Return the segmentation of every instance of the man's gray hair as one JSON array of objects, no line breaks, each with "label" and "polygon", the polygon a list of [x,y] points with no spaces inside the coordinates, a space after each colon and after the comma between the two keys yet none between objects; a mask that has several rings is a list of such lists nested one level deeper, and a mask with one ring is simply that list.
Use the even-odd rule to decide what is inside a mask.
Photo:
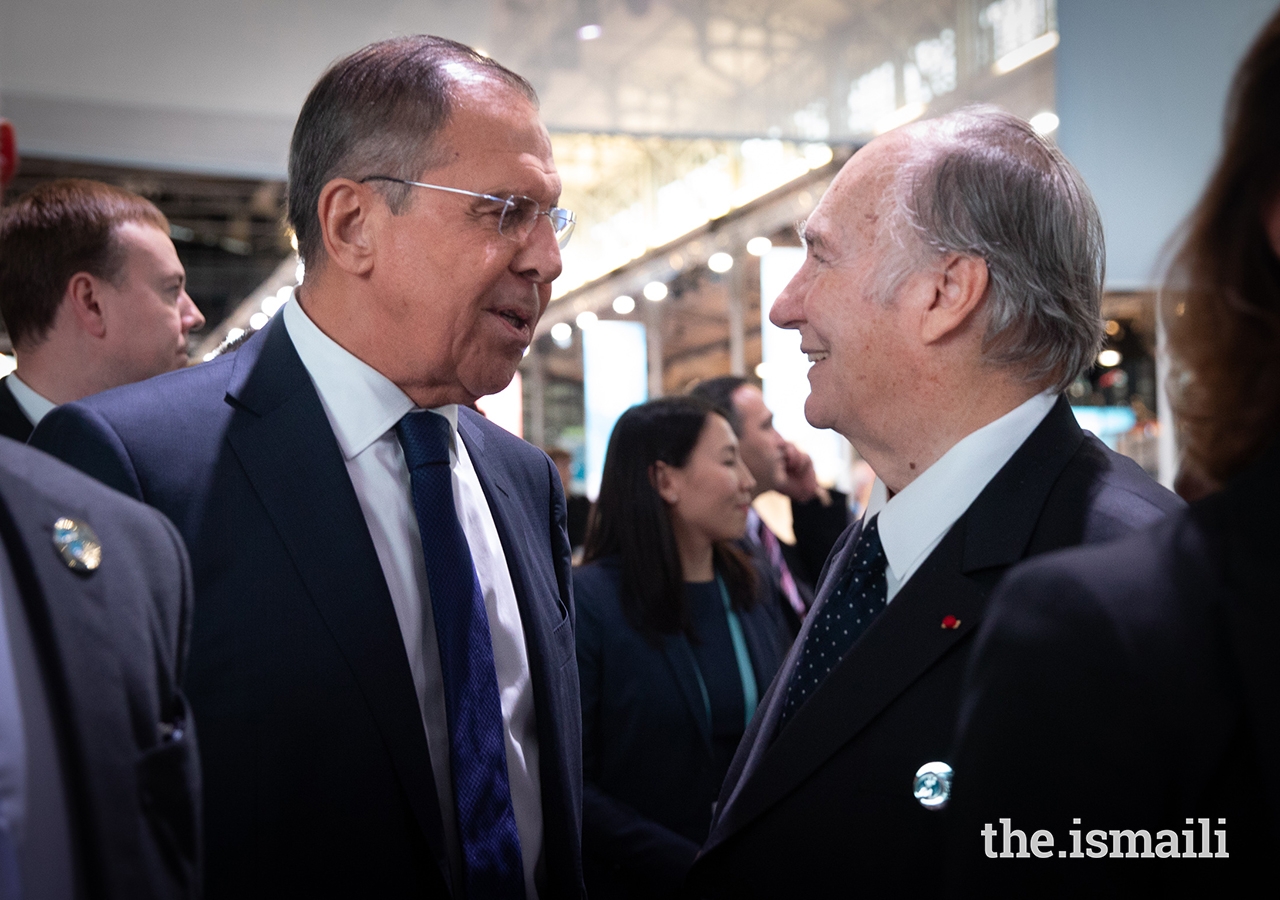
[{"label": "man's gray hair", "polygon": [[[424,34],[387,39],[367,46],[335,63],[317,82],[304,103],[293,133],[289,162],[288,217],[298,240],[299,254],[308,265],[320,263],[324,254],[317,205],[324,185],[338,176],[358,180],[376,174],[415,181],[441,151],[436,140],[452,112],[457,65],[505,83],[537,107],[536,92],[525,79],[461,43]],[[395,213],[399,214],[410,192],[407,186],[381,181],[377,184]]]},{"label": "man's gray hair", "polygon": [[987,263],[989,281],[985,299],[987,321],[983,344],[984,357],[992,364],[1020,369],[1028,381],[1050,385],[1060,392],[1091,366],[1104,340],[1100,305],[1106,258],[1101,220],[1090,193],[1075,168],[1025,121],[994,107],[974,105],[919,125],[911,133],[912,147],[895,176],[896,229],[910,268],[927,258],[951,252],[981,258]]}]

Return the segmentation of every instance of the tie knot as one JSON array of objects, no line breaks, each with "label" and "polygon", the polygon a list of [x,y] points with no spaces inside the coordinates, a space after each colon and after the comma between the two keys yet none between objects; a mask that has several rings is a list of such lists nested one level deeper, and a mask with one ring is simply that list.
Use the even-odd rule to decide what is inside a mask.
[{"label": "tie knot", "polygon": [[406,462],[410,470],[429,464],[449,463],[451,428],[448,420],[440,414],[426,410],[414,410],[404,415],[396,425],[397,434],[405,455]]},{"label": "tie knot", "polygon": [[859,538],[851,563],[854,567],[868,569],[875,565],[884,566],[886,561],[882,543],[878,531],[878,515],[865,526]]}]

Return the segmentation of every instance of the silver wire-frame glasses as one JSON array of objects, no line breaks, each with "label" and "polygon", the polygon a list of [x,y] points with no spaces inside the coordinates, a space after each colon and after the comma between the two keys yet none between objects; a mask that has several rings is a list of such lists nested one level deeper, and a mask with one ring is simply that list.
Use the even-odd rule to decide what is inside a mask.
[{"label": "silver wire-frame glasses", "polygon": [[521,195],[511,195],[504,197],[456,188],[420,182],[382,175],[373,175],[360,179],[362,183],[372,181],[387,181],[484,199],[501,205],[498,226],[499,233],[513,240],[522,241],[528,238],[536,224],[539,216],[546,216],[550,222],[559,247],[563,248],[567,243],[574,229],[576,218],[572,211],[558,207],[543,209],[534,199]]}]

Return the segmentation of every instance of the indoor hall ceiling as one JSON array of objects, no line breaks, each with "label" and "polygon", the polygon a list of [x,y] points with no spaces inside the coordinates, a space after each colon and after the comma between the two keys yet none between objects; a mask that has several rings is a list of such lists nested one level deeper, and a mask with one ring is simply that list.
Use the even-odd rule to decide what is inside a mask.
[{"label": "indoor hall ceiling", "polygon": [[377,39],[399,34],[432,32],[475,45],[531,80],[541,95],[543,116],[551,131],[860,142],[899,111],[917,109],[927,115],[973,99],[1002,102],[1023,116],[1053,107],[1052,66],[1025,67],[1016,74],[993,76],[992,65],[1008,49],[1056,29],[1056,0],[369,0],[357,5],[341,0],[207,0],[199,4],[169,0],[0,0],[0,112],[16,122],[20,144],[32,155],[222,174],[283,178],[290,130],[309,87],[331,61]]},{"label": "indoor hall ceiling", "polygon": [[[874,130],[874,105],[883,103],[887,114],[905,105],[944,98],[944,108],[1005,93],[1006,86],[992,80],[992,65],[1008,48],[1056,28],[1055,0],[719,0],[495,0],[491,7],[490,42],[484,49],[534,82],[542,97],[544,118],[554,130],[684,135],[753,136],[844,142],[867,139]],[[1052,89],[1035,101],[1052,108]]]}]

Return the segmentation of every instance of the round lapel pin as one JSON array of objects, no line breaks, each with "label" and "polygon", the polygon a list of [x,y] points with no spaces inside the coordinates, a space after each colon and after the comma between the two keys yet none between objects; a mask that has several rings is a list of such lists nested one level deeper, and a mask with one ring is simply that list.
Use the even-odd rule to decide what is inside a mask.
[{"label": "round lapel pin", "polygon": [[63,516],[55,522],[53,528],[53,542],[59,554],[68,567],[77,572],[92,572],[100,566],[102,552],[100,542],[95,532],[85,523]]},{"label": "round lapel pin", "polygon": [[953,615],[948,614],[942,619],[941,626],[942,629],[951,630],[958,628],[962,621]]},{"label": "round lapel pin", "polygon": [[951,790],[953,771],[949,765],[941,761],[932,761],[925,764],[918,769],[913,782],[913,795],[924,809],[935,810],[943,809],[948,803]]}]

